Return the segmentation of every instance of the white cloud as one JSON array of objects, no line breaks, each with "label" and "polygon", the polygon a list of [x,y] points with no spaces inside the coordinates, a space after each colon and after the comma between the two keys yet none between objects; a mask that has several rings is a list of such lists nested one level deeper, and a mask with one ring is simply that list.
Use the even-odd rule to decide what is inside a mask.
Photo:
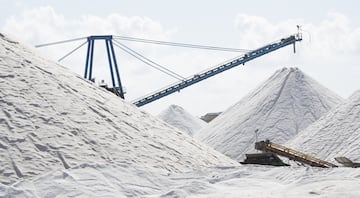
[{"label": "white cloud", "polygon": [[[57,13],[52,7],[41,7],[25,11],[20,16],[13,16],[6,20],[5,25],[0,29],[5,32],[20,40],[34,45],[42,43],[69,39],[93,35],[99,35],[103,34],[110,35],[122,35],[135,37],[168,40],[174,31],[174,28],[164,28],[162,24],[147,17],[133,16],[130,17],[117,14],[110,14],[103,17],[88,15],[70,19],[66,18],[61,14]],[[100,80],[104,78],[109,79],[109,74],[107,66],[107,58],[105,52],[105,45],[101,42],[96,42],[95,51],[94,68],[94,72]],[[61,63],[70,68],[77,73],[83,75],[86,50],[86,45],[77,52]],[[44,54],[56,60],[86,40],[75,43],[54,46],[38,49]],[[133,76],[130,80],[136,78],[140,78],[147,74],[148,68],[140,70],[136,67],[122,67],[130,62],[131,65],[142,64],[138,62],[134,62],[133,58],[127,56],[119,60],[119,64],[122,68],[121,74]],[[143,44],[135,44],[140,51],[151,55],[155,53],[153,49]],[[118,48],[114,50],[120,51]]]},{"label": "white cloud", "polygon": [[[234,21],[234,29],[239,35],[238,45],[242,48],[257,48],[267,43],[296,32],[296,25],[301,25],[311,36],[311,43],[308,33],[304,32],[304,40],[297,47],[297,54],[293,55],[291,46],[260,58],[236,69],[229,71],[159,100],[143,108],[156,113],[174,103],[182,106],[190,112],[196,115],[200,115],[208,111],[221,111],[233,104],[273,73],[275,69],[283,67],[297,66],[323,84],[343,96],[347,96],[357,89],[360,82],[360,68],[357,59],[360,54],[360,28],[352,25],[351,20],[344,15],[337,13],[331,13],[318,23],[310,23],[300,19],[289,19],[273,22],[261,16],[239,14]],[[160,22],[147,17],[137,16],[125,16],[118,14],[110,14],[102,17],[98,16],[88,15],[77,18],[67,18],[50,7],[40,7],[9,18],[0,30],[29,43],[34,44],[85,36],[95,34],[110,34],[171,41],[178,30],[174,27],[166,27]],[[198,51],[166,47],[151,47],[147,44],[131,43],[126,44],[159,63],[169,67],[179,73],[187,76],[222,62],[237,55],[212,52],[196,52]],[[131,99],[149,93],[175,81],[174,80],[144,65],[116,48],[122,80],[128,91],[127,97]],[[83,72],[86,50],[84,46],[80,51],[62,63],[81,75]],[[108,74],[108,68],[99,68],[108,65],[104,48],[101,43],[96,46],[95,65],[99,65],[94,68],[101,78]],[[58,58],[82,42],[78,43],[45,48],[42,52],[51,57]]]},{"label": "white cloud", "polygon": [[280,36],[296,32],[296,25],[301,25],[305,31],[303,33],[303,41],[297,47],[297,54],[292,56],[288,55],[289,49],[279,51],[260,59],[257,63],[263,69],[269,65],[272,71],[274,66],[297,66],[323,84],[338,93],[344,97],[349,96],[354,90],[359,89],[360,79],[360,75],[359,64],[357,60],[360,54],[360,27],[354,27],[347,16],[339,13],[329,13],[326,18],[317,23],[311,23],[298,19],[289,19],[278,22],[272,22],[263,17],[240,14],[236,17],[235,24],[235,28],[239,31],[241,42],[248,46],[256,46],[269,40],[277,38]]},{"label": "white cloud", "polygon": [[21,17],[17,17],[13,16],[6,20],[4,27],[2,27],[2,31],[9,33],[13,36],[17,37],[22,40],[29,42],[29,41],[36,42],[40,42],[43,38],[52,39],[56,39],[60,32],[65,32],[65,20],[63,16],[56,14],[52,8],[48,7],[40,7],[40,8],[24,12]]},{"label": "white cloud", "polygon": [[[163,26],[158,22],[146,17],[141,17],[137,16],[129,17],[116,14],[110,14],[104,17],[88,15],[73,19],[66,19],[64,15],[57,13],[51,6],[41,7],[25,11],[19,16],[13,16],[6,20],[5,24],[1,30],[10,33],[32,43],[37,43],[42,42],[46,39],[65,39],[73,37],[78,37],[90,35],[103,34],[126,35],[131,35],[135,37],[147,37],[150,35],[156,39],[168,39],[173,30],[171,29],[165,30]],[[28,34],[23,34],[25,32]]]},{"label": "white cloud", "polygon": [[339,53],[358,54],[360,47],[360,27],[353,27],[349,18],[342,14],[338,13],[329,13],[326,19],[325,19],[318,24],[308,23],[300,19],[290,19],[274,23],[263,17],[243,14],[239,14],[236,18],[235,23],[235,27],[240,33],[241,42],[248,46],[255,46],[273,39],[279,38],[279,36],[291,33],[296,33],[296,25],[301,25],[305,32],[303,32],[304,37],[304,41],[307,45],[321,54],[328,56],[328,55],[333,53],[337,54]]}]

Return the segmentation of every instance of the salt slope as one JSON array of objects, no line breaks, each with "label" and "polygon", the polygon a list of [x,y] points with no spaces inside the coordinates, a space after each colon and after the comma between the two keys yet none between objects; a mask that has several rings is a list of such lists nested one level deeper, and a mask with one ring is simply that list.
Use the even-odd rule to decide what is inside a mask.
[{"label": "salt slope", "polygon": [[258,130],[258,140],[268,139],[274,142],[282,144],[293,137],[300,131],[315,121],[326,112],[337,104],[343,100],[340,97],[318,83],[297,68],[284,68],[277,71],[267,80],[256,89],[246,96],[215,119],[206,127],[199,131],[195,137],[211,146],[217,150],[234,159],[239,160],[243,159],[245,153],[250,153],[255,152],[254,143],[256,139],[254,131]]},{"label": "salt slope", "polygon": [[54,169],[74,167],[78,164],[91,162],[102,163],[122,162],[147,167],[155,167],[173,172],[189,171],[194,169],[217,165],[231,165],[235,162],[210,148],[175,130],[156,118],[125,102],[115,95],[95,86],[90,82],[84,80],[64,67],[42,58],[30,50],[0,34],[0,167],[0,183],[10,184],[23,178],[27,178],[41,174]]},{"label": "salt slope", "polygon": [[186,110],[179,106],[175,105],[170,105],[170,106],[159,114],[158,117],[167,123],[186,133],[192,137],[194,133],[207,125],[207,123],[196,117],[187,112]]},{"label": "salt slope", "polygon": [[[341,197],[351,197],[358,198],[360,191],[360,169],[342,168],[327,169],[308,167],[281,167],[259,166],[217,167],[202,170],[183,173],[171,173],[150,168],[145,171],[141,168],[120,163],[116,164],[84,164],[65,170],[57,170],[30,180],[21,181],[11,186],[5,186],[0,184],[0,197],[105,197],[217,197],[248,197],[255,198],[272,197],[276,198],[285,197],[332,197],[336,198]],[[127,178],[125,183],[122,178]]]},{"label": "salt slope", "polygon": [[343,103],[332,110],[317,121],[298,134],[295,138],[287,143],[288,145],[307,153],[319,157],[319,158],[334,162],[334,157],[344,156],[356,161],[360,161],[360,90],[355,93]]}]

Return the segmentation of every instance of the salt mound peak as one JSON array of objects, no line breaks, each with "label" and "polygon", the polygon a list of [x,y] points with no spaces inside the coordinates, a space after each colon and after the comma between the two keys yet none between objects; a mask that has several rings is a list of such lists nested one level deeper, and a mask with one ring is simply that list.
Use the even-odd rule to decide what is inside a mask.
[{"label": "salt mound peak", "polygon": [[343,156],[358,162],[360,161],[360,90],[357,90],[352,96],[322,117],[317,121],[298,134],[294,139],[290,140],[287,144],[301,151],[317,157],[323,159],[334,162],[334,158]]},{"label": "salt mound peak", "polygon": [[254,144],[256,137],[258,141],[267,139],[280,144],[284,143],[295,136],[299,132],[315,121],[333,107],[342,101],[342,98],[321,85],[297,68],[283,68],[278,70],[269,78],[257,88],[228,109],[197,133],[195,137],[230,157],[238,160],[243,159],[245,153],[255,153]]},{"label": "salt mound peak", "polygon": [[71,72],[66,68],[53,62],[40,57],[35,53],[19,44],[8,39],[4,35],[0,35],[0,161],[0,183],[11,184],[21,179],[40,175],[55,169],[64,169],[87,163],[98,163],[102,164],[120,162],[130,165],[134,164],[144,167],[152,167],[171,172],[189,171],[198,168],[221,165],[235,165],[234,161],[170,127],[158,119],[125,102],[118,97]]},{"label": "salt mound peak", "polygon": [[191,136],[197,131],[206,126],[206,123],[199,118],[196,117],[187,112],[186,110],[181,107],[177,105],[170,105],[170,106],[159,114],[158,117],[167,123],[176,128],[186,133]]}]

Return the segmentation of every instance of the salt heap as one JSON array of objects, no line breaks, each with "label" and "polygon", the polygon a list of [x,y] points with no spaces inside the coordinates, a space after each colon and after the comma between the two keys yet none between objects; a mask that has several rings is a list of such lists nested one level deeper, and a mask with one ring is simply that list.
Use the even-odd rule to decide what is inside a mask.
[{"label": "salt heap", "polygon": [[302,131],[292,140],[286,144],[311,155],[330,161],[334,161],[334,157],[339,157],[343,156],[355,161],[360,161],[360,90],[359,90],[343,103],[332,110],[317,121]]},{"label": "salt heap", "polygon": [[195,117],[186,111],[182,107],[175,105],[171,105],[166,109],[159,114],[158,117],[167,123],[184,132],[191,136],[197,131],[206,126],[206,123],[200,119],[196,117]]},{"label": "salt heap", "polygon": [[90,82],[71,72],[66,68],[40,57],[30,50],[0,34],[0,160],[0,183],[8,185],[17,181],[21,178],[27,178],[57,169],[62,169],[77,166],[83,163],[116,163],[135,164],[139,166],[156,168],[172,172],[189,171],[198,168],[219,165],[235,165],[234,161],[168,126],[164,123],[103,89],[95,86]]},{"label": "salt heap", "polygon": [[243,159],[245,153],[255,153],[254,144],[257,135],[257,141],[268,139],[274,142],[281,144],[292,138],[300,131],[315,121],[326,112],[337,104],[343,100],[340,97],[318,83],[297,68],[284,68],[279,70],[252,92],[246,96],[215,119],[206,127],[199,131],[195,137],[211,146],[217,150],[234,159],[239,160]]}]

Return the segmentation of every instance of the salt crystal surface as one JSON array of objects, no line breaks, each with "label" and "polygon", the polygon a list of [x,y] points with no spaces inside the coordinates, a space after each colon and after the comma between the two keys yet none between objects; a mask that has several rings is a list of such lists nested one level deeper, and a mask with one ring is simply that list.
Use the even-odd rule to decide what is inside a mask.
[{"label": "salt crystal surface", "polygon": [[261,140],[268,139],[276,143],[282,144],[289,140],[332,108],[343,100],[337,95],[321,85],[310,77],[297,68],[284,68],[279,70],[257,88],[234,105],[228,109],[197,133],[195,137],[211,146],[217,150],[234,159],[239,160],[243,159],[245,153],[251,153],[255,152],[254,145],[256,139]]},{"label": "salt crystal surface", "polygon": [[319,158],[334,162],[334,158],[343,156],[355,161],[360,162],[360,91],[356,91],[352,96],[322,117],[317,121],[298,134],[294,139],[290,140],[287,144],[288,145]]},{"label": "salt crystal surface", "polygon": [[159,114],[158,117],[170,125],[175,127],[191,136],[193,136],[197,131],[201,129],[207,125],[207,123],[196,117],[187,112],[185,109],[179,106],[175,105],[171,105],[166,109]]},{"label": "salt crystal surface", "polygon": [[97,87],[91,82],[85,80],[62,66],[38,56],[36,53],[0,34],[0,173],[0,183],[11,184],[21,179],[33,177],[57,169],[67,169],[85,163],[110,163],[121,162],[132,164],[155,167],[172,172],[180,172],[218,165],[234,165],[235,162],[216,151],[167,125],[158,119],[130,104],[104,89]]}]

